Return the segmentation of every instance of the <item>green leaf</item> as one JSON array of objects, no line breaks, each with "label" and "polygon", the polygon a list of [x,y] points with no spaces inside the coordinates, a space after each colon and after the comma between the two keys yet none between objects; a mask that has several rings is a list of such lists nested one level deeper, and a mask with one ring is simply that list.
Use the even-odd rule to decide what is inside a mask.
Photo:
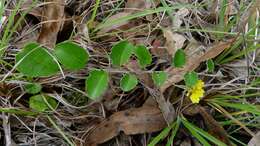
[{"label": "green leaf", "polygon": [[40,92],[42,88],[41,84],[37,83],[29,83],[24,86],[26,92],[30,94],[35,94]]},{"label": "green leaf", "polygon": [[106,90],[108,86],[109,77],[108,73],[102,70],[94,70],[90,72],[89,75],[86,80],[86,91],[89,97],[93,100],[94,100],[101,96]]},{"label": "green leaf", "polygon": [[198,77],[197,73],[193,71],[192,72],[188,72],[184,75],[184,79],[186,86],[190,88],[194,86],[198,81],[199,78]]},{"label": "green leaf", "polygon": [[35,43],[29,43],[24,47],[22,51],[17,54],[16,57],[17,70],[27,76],[33,77],[37,77],[48,76],[56,74],[59,70],[59,67],[57,63],[54,59],[48,52],[45,48],[41,47],[39,44]]},{"label": "green leaf", "polygon": [[171,64],[175,67],[178,67],[179,68],[184,66],[186,62],[186,57],[185,53],[182,49],[178,49],[175,54],[173,58],[173,63]]},{"label": "green leaf", "polygon": [[215,67],[214,62],[212,59],[207,60],[207,61],[206,65],[207,63],[207,68],[208,72],[213,72]]},{"label": "green leaf", "polygon": [[162,86],[167,79],[168,78],[168,74],[167,73],[162,71],[160,71],[152,73],[152,78],[156,86]]},{"label": "green leaf", "polygon": [[112,59],[112,64],[118,66],[120,66],[128,62],[129,60],[129,59],[133,53],[134,47],[132,44],[127,41],[122,41],[116,44],[112,47],[112,51],[110,55],[111,61]]},{"label": "green leaf", "polygon": [[[40,95],[37,95],[30,97],[29,102],[30,109],[31,108],[39,112],[43,112],[51,108],[56,108],[57,104],[56,100],[51,97],[41,94],[38,94]],[[49,107],[50,106],[52,107]]]},{"label": "green leaf", "polygon": [[67,69],[74,70],[78,70],[84,68],[89,58],[89,56],[86,50],[78,45],[72,42],[68,41],[60,43],[55,46],[55,50],[54,52],[57,57],[59,62]]},{"label": "green leaf", "polygon": [[143,68],[146,67],[146,66],[151,64],[152,60],[152,56],[148,50],[144,45],[139,45],[135,47],[134,52],[136,57],[137,57],[139,65]]},{"label": "green leaf", "polygon": [[135,75],[130,74],[126,74],[121,78],[120,82],[120,86],[122,90],[126,92],[131,90],[136,87],[137,83],[138,85],[138,80]]}]

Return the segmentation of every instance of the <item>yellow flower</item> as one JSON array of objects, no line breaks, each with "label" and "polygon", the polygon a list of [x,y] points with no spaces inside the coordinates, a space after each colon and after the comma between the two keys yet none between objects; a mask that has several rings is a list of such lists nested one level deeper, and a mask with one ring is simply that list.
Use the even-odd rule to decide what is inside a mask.
[{"label": "yellow flower", "polygon": [[188,90],[187,96],[189,96],[193,104],[194,103],[199,103],[200,99],[203,97],[204,93],[205,92],[203,88],[204,86],[204,82],[202,80],[198,80],[198,81],[193,87]]}]

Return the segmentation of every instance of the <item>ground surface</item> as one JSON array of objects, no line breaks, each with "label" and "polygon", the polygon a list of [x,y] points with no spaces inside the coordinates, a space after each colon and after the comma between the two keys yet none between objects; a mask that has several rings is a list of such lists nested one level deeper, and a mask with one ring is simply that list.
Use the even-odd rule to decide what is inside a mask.
[{"label": "ground surface", "polygon": [[[260,144],[259,130],[260,124],[260,45],[259,24],[260,0],[128,0],[43,0],[39,1],[27,0],[1,0],[0,5],[0,86],[1,135],[0,145],[15,146],[35,145],[44,146],[78,145],[89,146],[101,145],[106,146],[162,146],[237,145],[243,145],[256,146]],[[58,47],[60,43],[68,40],[74,43],[63,52],[68,44]],[[197,77],[192,85],[193,77],[186,77],[193,72]],[[35,46],[30,48],[27,43],[36,42]],[[61,51],[61,60],[58,55],[57,50]]]}]

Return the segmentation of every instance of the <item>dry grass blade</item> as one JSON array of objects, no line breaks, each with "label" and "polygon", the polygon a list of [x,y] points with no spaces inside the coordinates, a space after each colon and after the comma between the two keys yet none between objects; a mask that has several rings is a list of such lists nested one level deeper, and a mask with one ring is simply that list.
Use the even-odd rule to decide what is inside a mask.
[{"label": "dry grass blade", "polygon": [[240,126],[247,132],[252,136],[255,136],[254,132],[253,132],[242,123],[231,115],[230,113],[220,106],[215,104],[216,108],[220,109],[218,110],[220,111],[227,117],[231,119],[232,121],[233,119],[233,122]]},{"label": "dry grass blade", "polygon": [[45,5],[44,6],[42,17],[42,24],[41,31],[37,41],[40,43],[45,45],[51,48],[53,48],[55,44],[57,39],[57,35],[61,28],[63,23],[64,12],[65,2],[64,0],[47,0],[44,2],[52,2]]}]

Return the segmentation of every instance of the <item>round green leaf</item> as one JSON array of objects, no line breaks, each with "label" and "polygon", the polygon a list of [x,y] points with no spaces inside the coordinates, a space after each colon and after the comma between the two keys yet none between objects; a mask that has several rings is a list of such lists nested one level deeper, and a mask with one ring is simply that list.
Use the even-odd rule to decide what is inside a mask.
[{"label": "round green leaf", "polygon": [[42,88],[41,84],[37,83],[29,83],[24,86],[26,92],[30,94],[35,94],[40,92]]},{"label": "round green leaf", "polygon": [[190,88],[194,86],[198,81],[199,78],[198,77],[197,73],[193,71],[192,72],[188,72],[184,75],[184,79],[186,86]]},{"label": "round green leaf", "polygon": [[112,59],[112,64],[118,66],[120,66],[128,62],[133,52],[134,46],[130,43],[127,41],[122,41],[116,44],[112,47],[112,51],[110,55],[111,61]]},{"label": "round green leaf", "polygon": [[[30,109],[31,108],[39,112],[43,112],[51,108],[47,105],[49,104],[52,108],[56,108],[57,104],[56,100],[51,97],[41,94],[38,94],[40,95],[37,95],[30,97],[29,102]],[[47,104],[46,102],[47,100]]]},{"label": "round green leaf", "polygon": [[140,46],[136,46],[134,52],[138,60],[139,65],[143,68],[146,67],[146,66],[151,64],[152,60],[152,56],[148,50],[144,45],[138,45]]},{"label": "round green leaf", "polygon": [[182,49],[178,49],[175,54],[173,58],[173,64],[171,64],[175,67],[178,67],[179,68],[184,66],[186,62],[186,57],[185,53]]},{"label": "round green leaf", "polygon": [[78,45],[72,42],[67,41],[65,42],[60,43],[55,46],[55,54],[57,57],[59,62],[66,68],[72,70],[78,70],[84,68],[89,58],[89,56],[86,50]]},{"label": "round green leaf", "polygon": [[108,73],[102,70],[94,70],[90,72],[89,75],[86,80],[86,91],[89,97],[93,100],[94,100],[101,96],[106,90],[108,86],[109,77]]},{"label": "round green leaf", "polygon": [[18,64],[17,69],[20,72],[27,76],[33,77],[37,77],[48,76],[56,74],[59,70],[58,64],[57,64],[52,56],[48,53],[46,49],[40,46],[39,44],[35,43],[28,43],[23,49],[23,50],[16,55],[16,64]]},{"label": "round green leaf", "polygon": [[207,68],[208,72],[213,72],[215,68],[214,61],[211,59],[207,60],[207,61],[206,65],[207,63]]},{"label": "round green leaf", "polygon": [[167,79],[168,78],[168,74],[167,73],[162,71],[160,71],[152,73],[152,78],[156,86],[162,86]]},{"label": "round green leaf", "polygon": [[136,87],[137,83],[138,85],[138,80],[135,75],[130,74],[126,74],[121,78],[120,82],[120,86],[122,90],[126,92],[131,90]]}]

